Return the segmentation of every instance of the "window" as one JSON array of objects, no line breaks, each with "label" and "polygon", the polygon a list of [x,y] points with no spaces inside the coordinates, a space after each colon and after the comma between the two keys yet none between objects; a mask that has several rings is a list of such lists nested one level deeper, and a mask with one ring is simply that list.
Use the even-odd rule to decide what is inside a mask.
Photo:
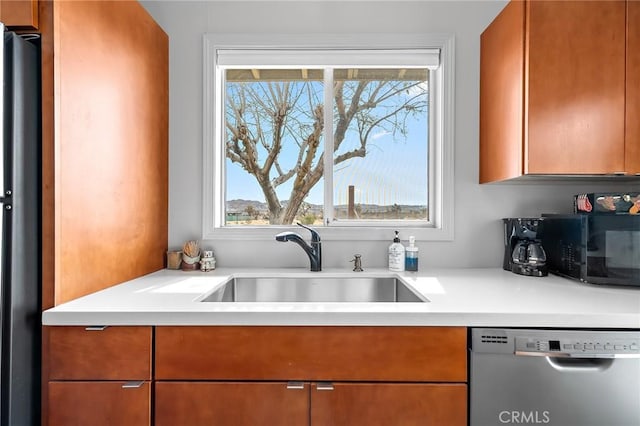
[{"label": "window", "polygon": [[205,36],[204,227],[204,238],[227,238],[265,235],[272,239],[274,226],[289,226],[296,222],[326,228],[322,236],[337,239],[388,239],[388,228],[415,228],[410,231],[424,239],[450,239],[452,233],[451,206],[452,169],[451,105],[452,39],[446,37],[430,41],[425,37],[391,36],[379,41],[363,40],[353,44],[354,35],[333,44],[298,36],[295,44],[274,40],[270,44],[262,37],[249,42],[226,36],[209,34]]}]

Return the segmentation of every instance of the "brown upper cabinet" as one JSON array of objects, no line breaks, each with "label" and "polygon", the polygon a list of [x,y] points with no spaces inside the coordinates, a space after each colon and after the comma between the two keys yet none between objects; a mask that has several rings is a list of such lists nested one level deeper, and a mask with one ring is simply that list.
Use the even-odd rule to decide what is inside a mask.
[{"label": "brown upper cabinet", "polygon": [[626,77],[626,130],[625,163],[629,172],[636,173],[640,173],[640,2],[636,1],[629,1],[627,4],[627,34]]},{"label": "brown upper cabinet", "polygon": [[637,118],[640,106],[640,3],[613,0],[604,2],[582,1],[511,1],[481,36],[480,93],[480,183],[505,180],[527,175],[598,175],[620,173],[631,175],[640,173],[640,125]]},{"label": "brown upper cabinet", "polygon": [[7,27],[11,29],[26,30],[38,30],[38,0],[0,0],[0,21]]},{"label": "brown upper cabinet", "polygon": [[38,10],[42,50],[42,193],[42,251],[42,304],[45,309],[163,268],[167,242],[168,214],[168,37],[139,2],[133,1],[42,1]]}]

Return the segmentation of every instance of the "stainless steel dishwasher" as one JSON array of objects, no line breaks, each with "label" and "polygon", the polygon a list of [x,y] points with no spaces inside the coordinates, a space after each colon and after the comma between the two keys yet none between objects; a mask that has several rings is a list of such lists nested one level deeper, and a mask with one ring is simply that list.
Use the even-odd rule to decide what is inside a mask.
[{"label": "stainless steel dishwasher", "polygon": [[640,331],[616,331],[502,329],[472,328],[470,363],[470,426],[530,425],[575,426],[640,426]]}]

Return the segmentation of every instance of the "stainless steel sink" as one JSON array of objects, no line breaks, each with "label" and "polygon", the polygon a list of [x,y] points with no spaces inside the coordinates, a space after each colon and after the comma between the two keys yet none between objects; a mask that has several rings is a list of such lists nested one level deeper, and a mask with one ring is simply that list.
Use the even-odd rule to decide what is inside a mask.
[{"label": "stainless steel sink", "polygon": [[266,278],[244,277],[236,277],[231,279],[212,293],[206,296],[201,302],[314,302],[318,303],[327,302],[426,302],[427,300],[420,297],[401,281],[392,277],[272,277]]}]

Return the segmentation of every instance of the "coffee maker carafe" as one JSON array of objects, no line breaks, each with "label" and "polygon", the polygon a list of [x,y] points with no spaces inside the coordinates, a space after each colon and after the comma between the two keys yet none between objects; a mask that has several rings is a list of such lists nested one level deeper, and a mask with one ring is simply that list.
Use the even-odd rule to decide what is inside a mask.
[{"label": "coffee maker carafe", "polygon": [[504,236],[505,250],[503,264],[503,269],[522,275],[542,277],[547,275],[546,255],[538,235],[543,219],[537,218],[503,218],[504,228]]}]

